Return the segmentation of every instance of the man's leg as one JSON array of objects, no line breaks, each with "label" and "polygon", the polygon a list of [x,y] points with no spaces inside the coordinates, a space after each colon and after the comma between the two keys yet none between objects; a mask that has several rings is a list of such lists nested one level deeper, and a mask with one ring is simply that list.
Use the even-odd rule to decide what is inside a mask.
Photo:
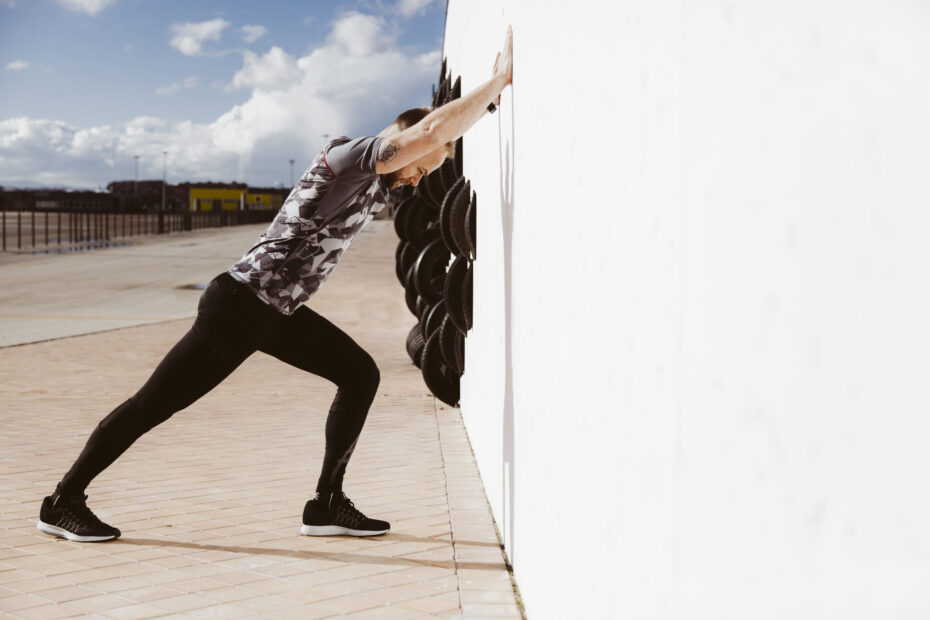
[{"label": "man's leg", "polygon": [[302,306],[293,315],[282,321],[274,336],[263,343],[259,349],[291,365],[329,380],[338,387],[327,418],[325,431],[326,443],[324,460],[317,488],[321,492],[341,492],[344,474],[374,398],[380,381],[380,374],[372,357],[345,333],[329,321],[306,306]]},{"label": "man's leg", "polygon": [[81,495],[96,476],[111,464],[142,435],[188,406],[215,387],[248,357],[248,350],[219,355],[205,338],[192,329],[171,349],[139,391],[117,407],[99,423],[89,438],[82,452],[60,483],[58,488],[63,495],[74,497]]},{"label": "man's leg", "polygon": [[257,316],[254,308],[262,303],[247,291],[235,287],[230,280],[217,279],[212,282],[201,298],[197,320],[192,328],[167,354],[141,389],[102,420],[90,436],[82,452],[51,496],[46,498],[40,512],[39,530],[76,540],[106,540],[119,536],[119,531],[97,520],[84,503],[86,486],[101,472],[111,464],[143,434],[194,402],[218,384],[256,350],[255,340],[264,331],[261,327],[281,315]]},{"label": "man's leg", "polygon": [[369,536],[386,533],[390,527],[387,522],[366,518],[342,492],[343,477],[379,385],[380,374],[372,357],[339,328],[306,306],[302,307],[280,324],[273,337],[263,342],[261,350],[289,364],[332,381],[338,388],[327,418],[325,434],[326,442],[323,462],[315,496],[305,505],[302,533],[312,535],[342,535]]}]

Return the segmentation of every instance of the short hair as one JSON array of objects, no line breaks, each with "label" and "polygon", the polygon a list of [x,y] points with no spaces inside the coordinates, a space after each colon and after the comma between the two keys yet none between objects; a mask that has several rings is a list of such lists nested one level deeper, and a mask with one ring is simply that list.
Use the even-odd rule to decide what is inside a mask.
[{"label": "short hair", "polygon": [[[404,130],[418,123],[430,113],[432,109],[428,107],[415,107],[407,110],[398,115],[392,124],[397,125],[400,130]],[[451,141],[446,144],[446,158],[450,159],[454,158],[455,154],[456,145],[455,141]]]}]

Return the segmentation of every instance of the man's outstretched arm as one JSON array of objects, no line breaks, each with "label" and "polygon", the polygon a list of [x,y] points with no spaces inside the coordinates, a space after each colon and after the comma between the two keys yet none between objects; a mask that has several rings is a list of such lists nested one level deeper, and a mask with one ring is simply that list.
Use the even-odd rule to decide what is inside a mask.
[{"label": "man's outstretched arm", "polygon": [[497,100],[502,90],[512,82],[512,29],[508,27],[503,48],[495,64],[495,72],[492,78],[466,95],[432,111],[418,123],[399,133],[382,140],[375,169],[378,174],[386,174],[400,169],[408,164],[458,138],[477,122],[486,111],[489,104]]}]

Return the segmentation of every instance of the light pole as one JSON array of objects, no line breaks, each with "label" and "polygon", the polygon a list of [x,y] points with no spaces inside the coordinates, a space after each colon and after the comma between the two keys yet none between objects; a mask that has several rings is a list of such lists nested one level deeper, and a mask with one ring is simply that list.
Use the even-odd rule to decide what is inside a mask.
[{"label": "light pole", "polygon": [[134,208],[138,208],[138,162],[140,157],[137,153],[135,156],[134,154],[135,166],[135,170],[134,193]]},{"label": "light pole", "polygon": [[293,167],[295,162],[294,158],[289,160],[290,164],[290,186],[293,187],[294,183],[293,178],[294,174],[293,173]]},{"label": "light pole", "polygon": [[165,210],[166,200],[166,184],[167,170],[166,165],[167,151],[163,151],[163,181],[162,204],[162,212],[166,211]]}]

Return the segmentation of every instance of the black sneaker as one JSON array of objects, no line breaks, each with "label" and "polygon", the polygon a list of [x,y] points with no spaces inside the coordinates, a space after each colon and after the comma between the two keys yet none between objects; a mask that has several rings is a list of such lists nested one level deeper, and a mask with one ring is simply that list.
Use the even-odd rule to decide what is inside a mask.
[{"label": "black sneaker", "polygon": [[101,542],[118,538],[121,534],[120,530],[104,523],[92,513],[86,504],[86,494],[79,498],[67,498],[56,492],[52,495],[44,498],[40,511],[40,519],[37,525],[37,529],[43,532],[78,542]]},{"label": "black sneaker", "polygon": [[367,517],[355,507],[353,503],[342,492],[329,494],[323,498],[317,491],[312,499],[306,503],[303,514],[303,524],[301,528],[301,534],[313,536],[327,536],[342,535],[363,537],[383,534],[389,531],[391,525],[386,521],[371,519]]}]

